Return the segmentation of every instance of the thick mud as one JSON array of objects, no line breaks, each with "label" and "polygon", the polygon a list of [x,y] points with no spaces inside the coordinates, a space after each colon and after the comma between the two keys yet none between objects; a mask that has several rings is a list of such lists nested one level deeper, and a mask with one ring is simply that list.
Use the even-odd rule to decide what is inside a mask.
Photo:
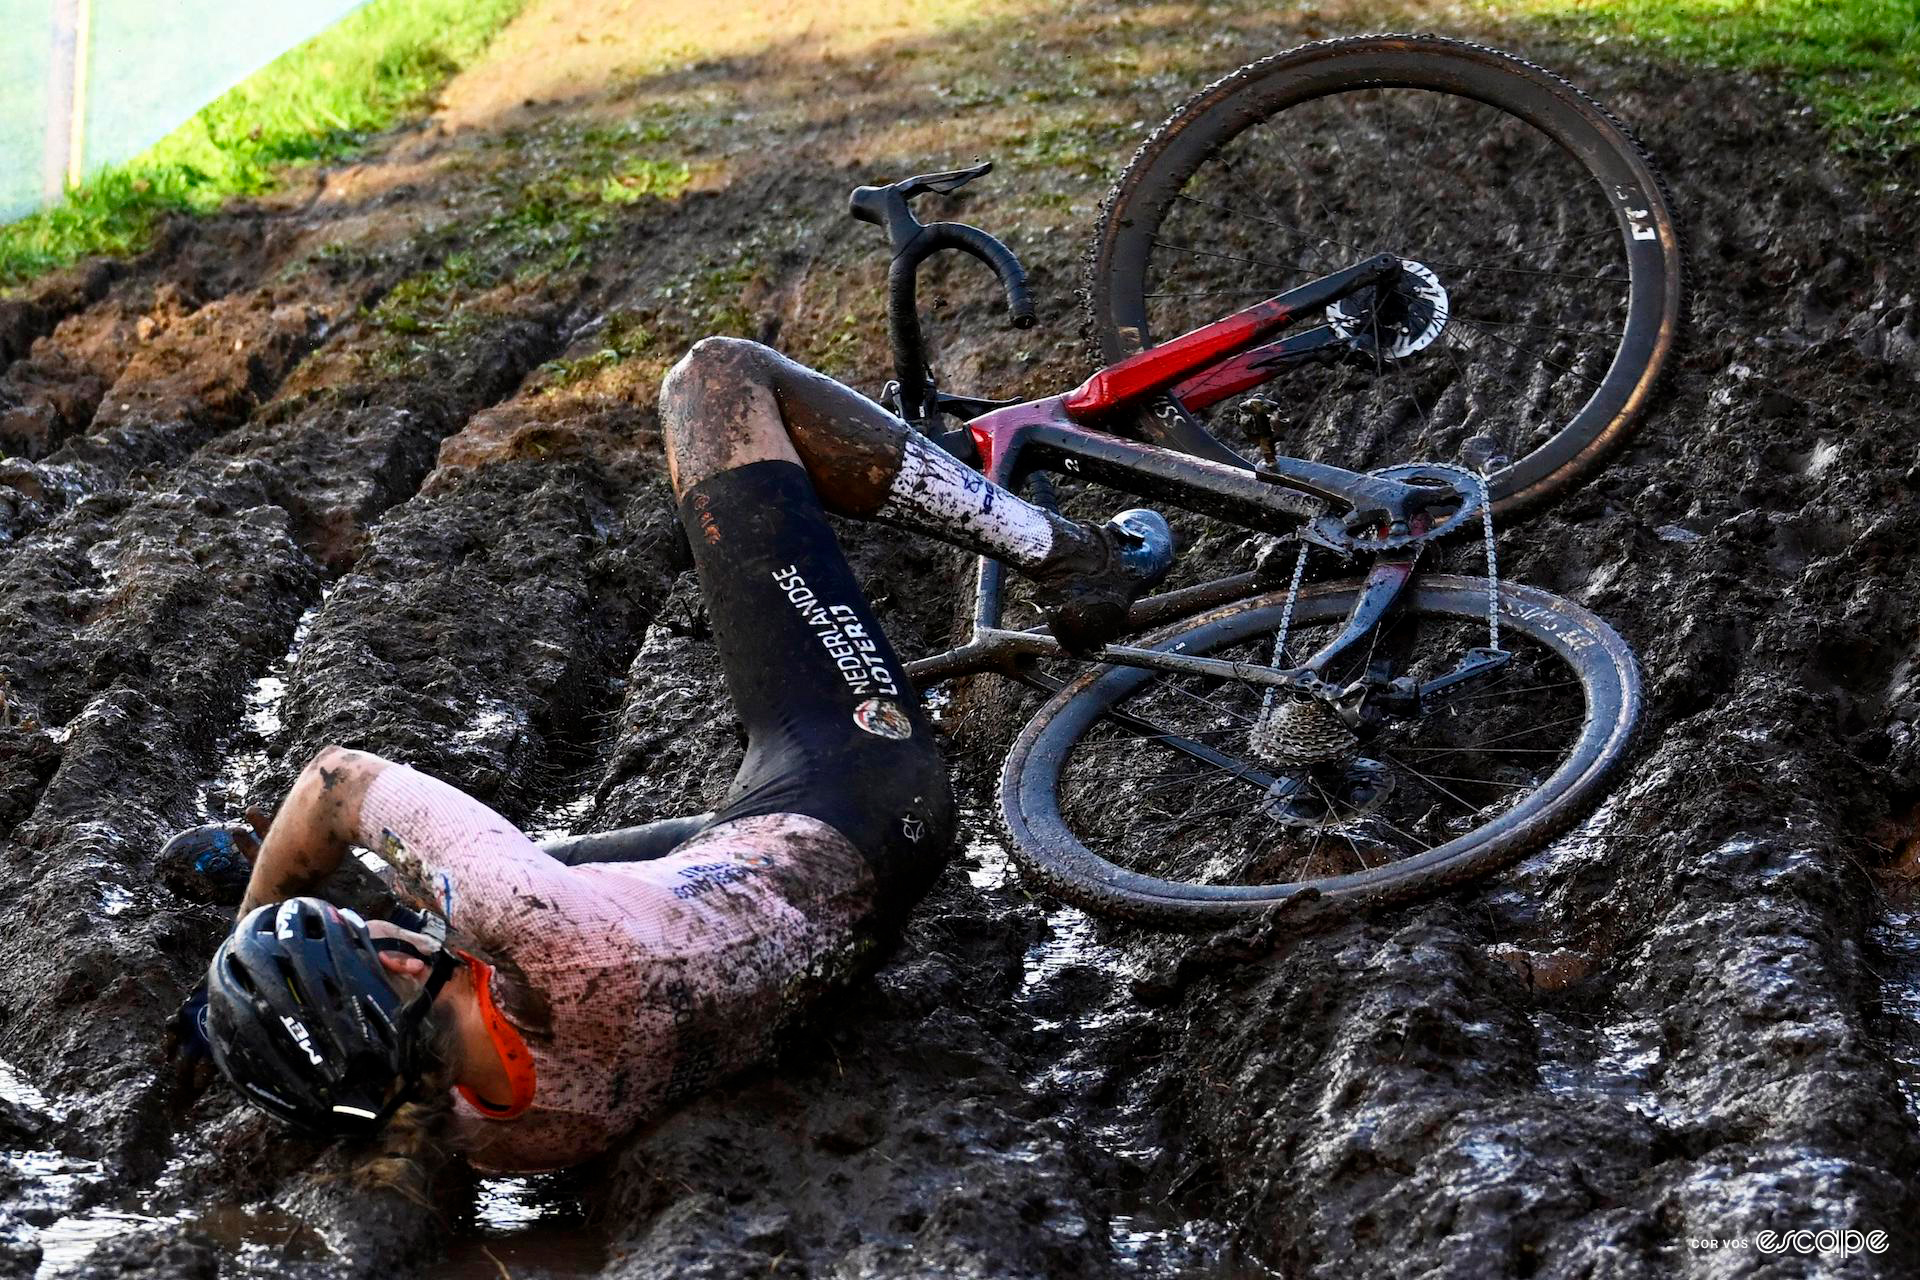
[{"label": "thick mud", "polygon": [[[957,270],[928,283],[949,383],[989,394],[1069,386],[1081,373],[1068,290],[1095,199],[1147,125],[1214,74],[1303,38],[1389,25],[1378,13],[1292,19],[1222,6],[1202,32],[1185,9],[1091,4],[844,44],[818,32],[568,94],[451,91],[438,120],[261,205],[178,227],[145,259],[74,269],[0,308],[0,1081],[0,1272],[25,1276],[1349,1276],[1903,1275],[1920,1255],[1920,953],[1909,876],[1920,872],[1920,464],[1920,274],[1911,263],[1918,171],[1838,156],[1799,106],[1767,85],[1479,27],[1583,83],[1635,126],[1670,178],[1694,243],[1695,330],[1662,408],[1600,477],[1500,539],[1507,574],[1578,599],[1618,627],[1642,657],[1651,711],[1634,759],[1598,815],[1505,877],[1320,933],[1225,946],[1102,923],[1035,893],[1008,864],[992,815],[997,764],[1030,699],[986,679],[935,697],[967,819],[963,850],[878,973],[820,1005],[773,1062],[665,1119],[589,1169],[528,1179],[441,1176],[431,1203],[357,1180],[358,1153],[293,1140],[168,1061],[162,1024],[222,934],[226,910],[210,886],[151,862],[173,829],[278,797],[305,756],[332,740],[396,755],[473,791],[537,833],[605,828],[710,806],[741,752],[658,457],[653,386],[687,341],[713,330],[762,338],[873,391],[885,368],[879,239],[841,212],[854,182],[994,154],[992,185],[947,209],[1008,234],[1046,302],[1046,340],[1002,329],[990,291]],[[902,650],[948,639],[968,584],[961,556],[847,525],[842,539]],[[1771,1230],[1886,1232],[1886,1250],[1779,1255],[1690,1245]],[[689,158],[688,188],[632,197],[635,172]],[[1240,568],[1233,543],[1200,542],[1190,572]],[[338,892],[375,906],[380,884],[355,867]]]}]

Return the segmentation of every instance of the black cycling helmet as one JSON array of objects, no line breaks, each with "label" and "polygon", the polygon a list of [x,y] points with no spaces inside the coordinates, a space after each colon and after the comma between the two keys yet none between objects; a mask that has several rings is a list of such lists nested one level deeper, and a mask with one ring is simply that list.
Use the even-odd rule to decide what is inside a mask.
[{"label": "black cycling helmet", "polygon": [[[404,941],[372,938],[362,917],[315,898],[294,898],[249,912],[216,952],[208,972],[207,1026],[215,1065],[248,1101],[280,1119],[308,1131],[330,1135],[367,1134],[379,1129],[413,1094],[429,1062],[424,1025],[433,999],[460,963],[444,946],[429,958]],[[377,952],[397,948],[428,962],[432,967],[421,993],[406,1001],[394,988]]]}]

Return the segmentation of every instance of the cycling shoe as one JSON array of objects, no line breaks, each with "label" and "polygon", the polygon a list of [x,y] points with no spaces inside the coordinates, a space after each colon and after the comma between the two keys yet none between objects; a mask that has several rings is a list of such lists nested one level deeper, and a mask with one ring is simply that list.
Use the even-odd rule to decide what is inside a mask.
[{"label": "cycling shoe", "polygon": [[251,875],[253,858],[259,847],[259,839],[245,823],[216,822],[189,828],[170,839],[160,850],[160,869],[169,878],[192,877],[211,889],[217,901],[241,902]]},{"label": "cycling shoe", "polygon": [[1165,576],[1176,557],[1173,536],[1167,521],[1159,513],[1145,508],[1125,511],[1093,530],[1094,544],[1088,560],[1071,561],[1035,577],[1036,597],[1051,632],[1070,653],[1090,653],[1125,632],[1130,605]]}]

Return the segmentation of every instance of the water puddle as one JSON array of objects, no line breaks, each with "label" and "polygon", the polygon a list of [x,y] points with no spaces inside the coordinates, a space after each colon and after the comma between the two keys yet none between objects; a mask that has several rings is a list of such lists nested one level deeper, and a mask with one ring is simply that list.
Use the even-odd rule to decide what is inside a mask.
[{"label": "water puddle", "polygon": [[[56,1280],[82,1265],[101,1245],[139,1232],[185,1229],[210,1238],[221,1252],[223,1274],[271,1276],[283,1272],[290,1263],[323,1260],[333,1255],[321,1234],[298,1216],[272,1204],[220,1205],[165,1212],[155,1207],[178,1194],[178,1178],[169,1171],[141,1197],[65,1213],[40,1230],[26,1229],[20,1243],[38,1243],[43,1255],[34,1280]],[[605,1231],[586,1222],[578,1181],[563,1173],[486,1179],[476,1189],[471,1218],[440,1261],[417,1272],[424,1280],[499,1280],[504,1274],[516,1280],[574,1280],[599,1274],[609,1260]],[[15,1204],[42,1217],[71,1207],[88,1182],[100,1180],[97,1165],[46,1153],[0,1153],[0,1168],[32,1177],[35,1190]]]},{"label": "water puddle", "polygon": [[31,1245],[41,1233],[35,1225],[74,1211],[104,1176],[97,1161],[73,1157],[56,1150],[37,1149],[41,1140],[36,1134],[59,1121],[64,1110],[12,1064],[0,1058],[0,1100],[10,1112],[8,1130],[27,1145],[19,1149],[0,1149],[0,1185],[6,1188],[5,1214],[0,1214],[0,1237],[18,1245]]},{"label": "water puddle", "polygon": [[1868,931],[1873,954],[1869,962],[1881,980],[1881,1015],[1883,1046],[1894,1063],[1897,1084],[1911,1119],[1920,1124],[1920,884],[1902,884],[1887,887],[1885,907],[1876,923]]},{"label": "water puddle", "polygon": [[486,748],[501,738],[511,739],[520,737],[527,733],[528,716],[523,710],[508,702],[497,702],[491,705],[478,705],[471,711],[468,723],[450,735],[456,745]]},{"label": "water puddle", "polygon": [[332,1252],[321,1235],[297,1216],[272,1204],[253,1206],[217,1206],[183,1218],[193,1230],[212,1239],[223,1256],[223,1272],[234,1258],[243,1265],[238,1270],[256,1270],[270,1275],[279,1263],[327,1258]]},{"label": "water puddle", "polygon": [[1652,1018],[1631,1019],[1617,1023],[1590,1025],[1546,1011],[1535,1011],[1531,1016],[1538,1043],[1537,1067],[1541,1086],[1552,1095],[1591,1104],[1600,1099],[1610,1100],[1656,1124],[1671,1124],[1674,1118],[1659,1097],[1657,1087],[1664,1056],[1664,1038],[1659,1022]]},{"label": "water puddle", "polygon": [[116,917],[138,904],[138,900],[131,891],[122,886],[103,881],[98,887],[101,913],[109,917]]},{"label": "water puddle", "polygon": [[963,813],[959,835],[959,859],[973,888],[987,892],[998,892],[1005,888],[1011,872],[1009,856],[1004,846],[988,824],[989,820],[975,813]]},{"label": "water puddle", "polygon": [[[1127,963],[1116,949],[1099,941],[1094,919],[1077,908],[1060,904],[1046,914],[1046,935],[1029,946],[1023,960],[1022,980],[1017,999],[1028,1006],[1073,970],[1092,967],[1114,975],[1117,982],[1129,977]],[[960,824],[960,858],[973,887],[991,895],[1006,890],[1012,874],[1010,854],[988,816],[977,812],[964,812]],[[1077,1016],[1069,1018],[1035,1017],[1036,1029],[1059,1030],[1070,1024],[1084,1027],[1087,1022]]]},{"label": "water puddle", "polygon": [[450,1243],[444,1260],[422,1271],[423,1280],[526,1280],[543,1277],[564,1280],[596,1275],[609,1261],[605,1230],[586,1221],[578,1175],[555,1173],[485,1178],[476,1188],[470,1229]]},{"label": "water puddle", "polygon": [[[1122,1020],[1139,1015],[1128,987],[1136,966],[1115,946],[1102,940],[1096,919],[1078,908],[1061,904],[1046,911],[1043,935],[1026,947],[1015,1001],[1034,1032],[1058,1037],[1058,1046],[1027,1086],[1039,1096],[1052,1101],[1104,1091],[1111,1064],[1100,1060],[1102,1033],[1111,1034]],[[1190,1219],[1168,1204],[1144,1195],[1122,1195],[1107,1219],[1110,1246],[1123,1269],[1136,1276],[1201,1277],[1256,1276],[1267,1272],[1230,1256],[1225,1225],[1206,1219]],[[1132,1104],[1074,1107],[1071,1121],[1083,1139],[1144,1171],[1165,1154],[1151,1137],[1149,1120]],[[967,810],[960,823],[961,860],[971,884],[989,898],[1017,888],[1005,842],[988,814]]]},{"label": "water puddle", "polygon": [[1142,1214],[1114,1214],[1108,1218],[1111,1243],[1116,1260],[1122,1268],[1140,1275],[1209,1278],[1272,1276],[1279,1275],[1256,1263],[1232,1256],[1225,1225],[1207,1219],[1170,1223],[1161,1215]]},{"label": "water puddle", "polygon": [[0,1057],[0,1099],[16,1104],[45,1115],[52,1115],[56,1110],[54,1104],[35,1085],[4,1059]]},{"label": "water puddle", "polygon": [[287,691],[287,680],[316,619],[333,592],[329,585],[298,619],[287,652],[273,662],[244,697],[239,725],[221,742],[219,753],[222,765],[218,776],[202,785],[196,798],[196,809],[204,821],[225,821],[238,819],[248,805],[265,799],[252,794],[254,781],[266,771],[269,761],[266,747],[283,728],[279,710]]},{"label": "water puddle", "polygon": [[15,1186],[8,1203],[8,1208],[25,1217],[43,1217],[68,1211],[89,1187],[100,1182],[104,1176],[98,1161],[72,1157],[57,1151],[0,1151],[0,1170]]},{"label": "water puddle", "polygon": [[[9,1187],[6,1221],[0,1228],[17,1246],[41,1245],[44,1258],[49,1256],[49,1239],[60,1224],[69,1220],[90,1192],[105,1179],[98,1161],[74,1158],[57,1151],[26,1151],[0,1151],[0,1177]],[[47,1276],[58,1273],[48,1271],[44,1261],[38,1275]],[[54,1225],[43,1228],[33,1225],[51,1220]],[[53,1248],[57,1249],[59,1240],[55,1236]],[[88,1244],[78,1256],[93,1247]]]},{"label": "water puddle", "polygon": [[97,1246],[117,1237],[149,1227],[161,1225],[162,1221],[135,1214],[101,1210],[59,1219],[39,1233],[38,1242],[42,1252],[35,1280],[49,1280],[79,1265]]},{"label": "water puddle", "polygon": [[597,781],[590,779],[585,790],[564,799],[542,807],[529,816],[522,828],[531,840],[537,843],[563,838],[587,829],[597,803]]},{"label": "water puddle", "polygon": [[270,1204],[253,1206],[217,1206],[197,1212],[158,1215],[123,1208],[97,1207],[58,1219],[37,1234],[42,1257],[34,1280],[55,1280],[80,1265],[101,1245],[142,1231],[183,1227],[210,1239],[222,1253],[224,1273],[272,1275],[290,1262],[320,1260],[332,1254],[320,1235],[297,1216]]}]

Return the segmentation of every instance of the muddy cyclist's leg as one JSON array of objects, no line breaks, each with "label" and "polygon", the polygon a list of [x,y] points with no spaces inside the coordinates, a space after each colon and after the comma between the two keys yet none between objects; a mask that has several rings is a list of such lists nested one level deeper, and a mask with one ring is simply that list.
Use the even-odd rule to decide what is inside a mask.
[{"label": "muddy cyclist's leg", "polygon": [[[713,824],[773,814],[800,814],[831,826],[875,871],[879,921],[892,925],[926,889],[952,849],[952,797],[930,724],[831,530],[816,484],[831,489],[836,506],[855,514],[874,514],[881,480],[827,459],[851,454],[881,467],[889,417],[867,401],[752,344],[708,340],[689,353],[660,389],[660,409],[674,482],[733,708],[747,728],[747,755]],[[786,404],[803,402],[807,429],[789,429]],[[831,476],[809,476],[803,446]]]},{"label": "muddy cyclist's leg", "polygon": [[681,505],[732,705],[748,732],[748,752],[713,826],[753,815],[800,814],[825,823],[847,839],[875,873],[881,920],[893,925],[924,892],[951,850],[954,807],[932,729],[869,603],[842,555],[807,473],[795,462],[774,458],[710,474],[685,492]]},{"label": "muddy cyclist's leg", "polygon": [[579,834],[538,842],[541,851],[567,865],[645,861],[663,857],[711,824],[716,815],[708,813],[683,817],[668,818],[614,831]]},{"label": "muddy cyclist's leg", "polygon": [[759,344],[739,339],[708,338],[695,345],[668,375],[661,398],[663,427],[676,494],[683,495],[706,477],[750,461],[780,458],[803,465],[821,501],[836,514],[891,523],[1000,560],[1028,573],[1099,566],[1106,555],[1093,531],[1020,499],[954,459],[868,398]]}]

